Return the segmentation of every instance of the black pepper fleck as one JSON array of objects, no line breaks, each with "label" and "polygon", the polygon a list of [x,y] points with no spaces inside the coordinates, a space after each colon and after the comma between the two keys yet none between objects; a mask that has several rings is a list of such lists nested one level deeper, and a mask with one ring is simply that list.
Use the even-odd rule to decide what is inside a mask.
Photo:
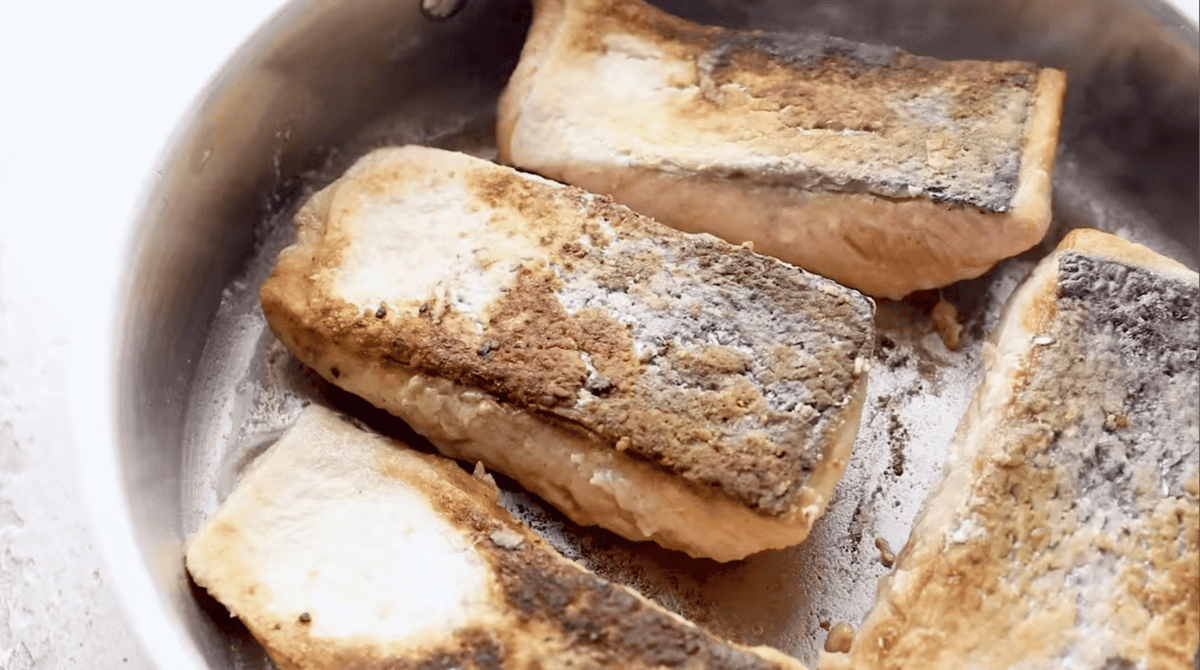
[{"label": "black pepper fleck", "polygon": [[478,348],[477,352],[479,356],[484,356],[493,351],[499,348],[500,344],[497,340],[487,340]]},{"label": "black pepper fleck", "polygon": [[302,612],[298,618],[301,623],[310,623],[312,619],[310,612]]},{"label": "black pepper fleck", "polygon": [[375,313],[376,318],[382,319],[386,316],[387,312],[386,304],[381,303],[379,307]]}]

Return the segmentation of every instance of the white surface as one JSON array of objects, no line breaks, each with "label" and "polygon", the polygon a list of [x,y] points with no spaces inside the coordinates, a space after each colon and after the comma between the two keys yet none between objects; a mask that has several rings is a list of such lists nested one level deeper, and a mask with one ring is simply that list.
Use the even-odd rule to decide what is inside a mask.
[{"label": "white surface", "polygon": [[[90,534],[73,466],[70,410],[93,412],[100,426],[103,402],[70,408],[68,401],[72,343],[103,336],[109,320],[106,304],[116,285],[134,207],[173,125],[227,56],[280,4],[280,0],[213,0],[203,3],[110,0],[100,3],[69,0],[63,3],[0,2],[0,263],[0,667],[9,670],[72,668],[151,668],[148,658],[132,634],[110,587],[97,543]],[[104,398],[93,377],[80,377],[88,399]],[[102,517],[111,510],[91,510]]]},{"label": "white surface", "polygon": [[1187,18],[1194,24],[1200,22],[1200,3],[1195,0],[1167,0],[1173,5]]},{"label": "white surface", "polygon": [[[106,580],[107,571],[89,532],[72,465],[73,440],[66,415],[94,413],[99,426],[105,398],[101,388],[89,388],[100,361],[71,361],[72,342],[105,336],[107,302],[114,293],[135,204],[176,121],[224,60],[282,1],[278,0],[211,0],[201,3],[132,0],[25,2],[0,2],[0,370],[0,668],[150,668],[149,659],[131,633]],[[73,375],[85,393],[76,397],[97,399],[86,407],[68,405],[68,383]],[[1172,0],[1195,23],[1198,13],[1196,0]],[[110,510],[91,510],[101,517]]]},{"label": "white surface", "polygon": [[[279,645],[302,612],[311,613],[307,636],[341,641],[349,649],[363,640],[378,641],[395,652],[417,635],[446,640],[446,632],[479,624],[493,615],[495,572],[476,547],[468,527],[436,502],[441,492],[430,495],[420,485],[441,475],[429,462],[397,449],[385,439],[372,438],[319,405],[311,405],[292,429],[250,468],[216,514],[196,535],[186,557],[198,583],[244,604],[247,624],[286,626],[275,640]],[[263,586],[272,599],[259,605],[243,593]],[[365,546],[361,538],[374,536],[377,541]]]}]

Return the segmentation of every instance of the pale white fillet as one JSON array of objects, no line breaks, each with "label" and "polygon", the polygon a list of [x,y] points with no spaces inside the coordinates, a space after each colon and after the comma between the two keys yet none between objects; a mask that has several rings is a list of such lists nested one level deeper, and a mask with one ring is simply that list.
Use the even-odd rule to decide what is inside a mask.
[{"label": "pale white fillet", "polygon": [[1007,306],[985,376],[951,446],[944,479],[924,504],[910,538],[848,654],[826,654],[820,664],[825,670],[907,668],[1161,670],[1193,668],[1198,646],[1198,343],[1198,274],[1147,249],[1094,230],[1073,231],[1016,292]]},{"label": "pale white fillet", "polygon": [[591,194],[465,155],[420,146],[374,151],[306,203],[297,216],[298,242],[284,251],[261,293],[263,312],[280,341],[325,379],[402,418],[446,455],[500,470],[577,521],[722,562],[801,542],[824,509],[845,467],[858,428],[874,334],[874,304],[856,291],[710,236],[683,234]]},{"label": "pale white fillet", "polygon": [[681,230],[714,234],[735,243],[751,240],[756,249],[873,295],[891,298],[982,274],[999,260],[1028,249],[1042,239],[1050,221],[1051,182],[1065,82],[1063,72],[1020,62],[944,61],[822,35],[730,30],[690,23],[637,0],[535,0],[535,18],[518,65],[499,103],[497,139],[501,161],[597,192]]},{"label": "pale white fillet", "polygon": [[705,667],[732,670],[804,670],[798,662],[768,647],[747,648],[722,641],[623,587],[605,581],[558,554],[496,504],[495,483],[471,476],[447,458],[412,451],[406,445],[360,428],[319,405],[311,405],[281,439],[256,461],[229,496],[190,541],[185,559],[193,579],[238,616],[282,670],[360,670],[394,668],[457,668],[478,670]]}]

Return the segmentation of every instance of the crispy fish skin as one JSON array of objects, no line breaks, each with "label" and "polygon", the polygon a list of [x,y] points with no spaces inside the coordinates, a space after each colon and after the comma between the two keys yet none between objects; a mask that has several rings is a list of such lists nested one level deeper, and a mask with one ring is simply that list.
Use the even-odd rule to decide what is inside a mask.
[{"label": "crispy fish skin", "polygon": [[849,654],[826,654],[819,664],[824,670],[922,667],[996,669],[1069,668],[1192,669],[1198,646],[1198,370],[1198,274],[1145,248],[1093,230],[1072,232],[1012,296],[998,329],[992,359],[951,447],[944,478],[921,510],[894,572],[881,584],[878,603],[867,616]]},{"label": "crispy fish skin", "polygon": [[502,471],[582,524],[599,524],[621,535],[724,561],[800,542],[823,510],[845,467],[858,427],[875,333],[871,299],[828,280],[705,235],[686,235],[588,193],[464,155],[419,146],[378,150],[362,159],[345,176],[313,196],[297,215],[298,241],[283,252],[260,297],[270,327],[298,358],[331,382],[404,419],[447,455]]},{"label": "crispy fish skin", "polygon": [[499,103],[497,133],[500,161],[597,192],[681,230],[711,233],[736,244],[752,240],[756,249],[875,296],[898,299],[911,292],[981,275],[999,260],[1024,251],[1042,240],[1050,221],[1051,184],[1065,84],[1064,72],[1021,62],[944,61],[827,36],[732,30],[690,23],[637,0],[535,0],[535,18],[518,65]]},{"label": "crispy fish skin", "polygon": [[495,484],[470,475],[448,459],[411,450],[406,445],[360,428],[318,404],[306,408],[294,426],[254,462],[237,487],[189,542],[186,559],[190,575],[243,622],[282,670],[373,670],[434,667],[479,670],[709,668],[725,670],[805,670],[799,662],[767,647],[746,647],[721,640],[624,587],[606,581],[559,554],[497,504]]}]

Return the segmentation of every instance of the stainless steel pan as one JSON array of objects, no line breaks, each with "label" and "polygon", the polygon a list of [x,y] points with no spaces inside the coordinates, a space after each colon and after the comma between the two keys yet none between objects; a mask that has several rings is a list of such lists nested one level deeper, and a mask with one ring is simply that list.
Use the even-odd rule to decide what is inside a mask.
[{"label": "stainless steel pan", "polygon": [[[223,609],[189,584],[182,566],[183,542],[232,485],[241,466],[273,438],[305,400],[348,407],[391,431],[403,428],[317,382],[275,344],[257,309],[256,292],[274,254],[288,240],[288,215],[305,193],[327,181],[368,148],[385,143],[420,142],[491,155],[494,102],[518,56],[531,11],[523,0],[472,0],[448,21],[429,21],[414,0],[295,0],[235,54],[183,122],[170,151],[170,166],[138,220],[129,273],[116,300],[116,328],[110,425],[97,427],[95,445],[120,473],[102,504],[117,511],[98,525],[118,562],[109,568],[152,655],[163,668],[269,667],[269,662]],[[504,502],[563,550],[736,640],[773,644],[810,661],[831,623],[861,618],[883,573],[876,538],[899,550],[916,507],[939,472],[942,455],[978,373],[978,344],[1016,280],[1070,227],[1089,226],[1117,232],[1197,267],[1197,30],[1155,0],[662,0],[664,8],[697,21],[780,30],[816,28],[855,39],[896,44],[912,52],[950,58],[1020,58],[1068,70],[1069,85],[1054,198],[1056,222],[1047,243],[983,277],[946,290],[967,323],[968,344],[959,352],[946,351],[928,330],[922,300],[880,304],[881,341],[859,445],[834,503],[808,543],[790,550],[762,554],[725,566],[619,540],[603,531],[573,527],[512,486]]]}]

